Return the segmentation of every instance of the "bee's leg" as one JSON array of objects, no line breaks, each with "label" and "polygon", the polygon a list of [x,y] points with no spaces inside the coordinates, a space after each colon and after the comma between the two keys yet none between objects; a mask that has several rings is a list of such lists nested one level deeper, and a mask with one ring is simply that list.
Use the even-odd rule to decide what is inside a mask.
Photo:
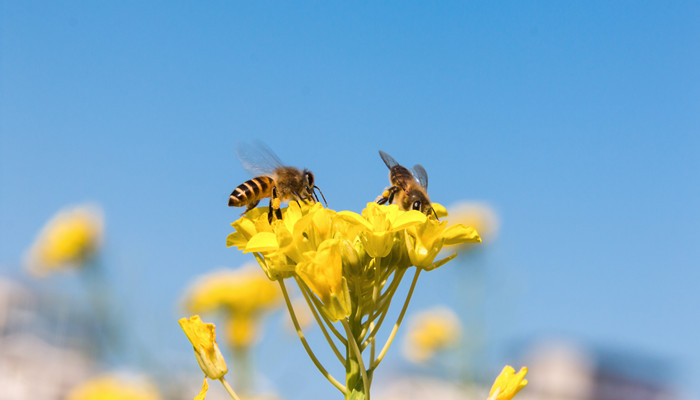
[{"label": "bee's leg", "polygon": [[[281,215],[280,205],[281,201],[278,197],[276,186],[273,186],[269,204],[268,215],[268,222],[272,224],[273,215],[277,217],[278,219],[282,219],[282,213]],[[274,209],[274,214],[272,213]]]},{"label": "bee's leg", "polygon": [[247,204],[245,211],[240,215],[243,215],[249,211],[256,207],[259,202],[259,200],[252,202]]},{"label": "bee's leg", "polygon": [[270,198],[268,212],[268,223],[270,223],[271,225],[273,218],[273,200],[274,199]]},{"label": "bee's leg", "polygon": [[387,188],[378,199],[377,202],[379,205],[388,203],[389,204],[393,203],[393,201],[395,194],[401,189],[397,186],[394,186]]},{"label": "bee's leg", "polygon": [[295,197],[294,201],[295,200],[298,206],[299,205],[301,207],[299,200],[305,201],[303,200],[305,200],[299,193],[295,192],[292,193],[296,196]]},{"label": "bee's leg", "polygon": [[397,186],[393,186],[395,187],[392,187],[391,192],[389,196],[388,202],[391,204],[393,203],[395,195],[401,190],[401,188]]}]

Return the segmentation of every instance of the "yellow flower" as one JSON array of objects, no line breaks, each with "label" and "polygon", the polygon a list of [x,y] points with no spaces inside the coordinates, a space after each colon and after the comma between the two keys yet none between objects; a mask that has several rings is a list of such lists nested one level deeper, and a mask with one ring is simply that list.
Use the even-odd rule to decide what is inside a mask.
[{"label": "yellow flower", "polygon": [[193,346],[194,352],[201,369],[208,378],[213,379],[219,379],[227,373],[227,367],[224,359],[215,341],[215,328],[214,324],[208,323],[203,323],[198,315],[194,315],[188,319],[184,318],[180,319],[179,323]]},{"label": "yellow flower", "polygon": [[296,271],[299,276],[319,298],[323,303],[328,316],[333,322],[348,316],[351,311],[349,293],[346,280],[343,276],[340,239],[329,239],[322,242],[317,251],[311,251],[304,253],[306,261],[297,264]]},{"label": "yellow flower", "polygon": [[368,203],[361,216],[355,213],[348,211],[342,211],[338,213],[341,218],[350,223],[356,225],[357,229],[363,234],[360,237],[367,253],[371,257],[384,257],[388,256],[392,249],[395,236],[399,231],[408,227],[424,222],[428,218],[423,214],[414,210],[406,212],[400,211],[397,205],[382,206],[375,203]]},{"label": "yellow flower", "polygon": [[503,368],[503,369],[495,381],[492,387],[487,400],[510,400],[523,388],[527,385],[528,381],[524,378],[528,371],[527,367],[522,367],[516,375],[514,368],[508,365]]},{"label": "yellow flower", "polygon": [[42,229],[27,254],[26,259],[27,268],[35,275],[41,276],[54,271],[81,267],[100,249],[103,233],[103,219],[101,210],[94,206],[80,206],[63,210],[56,214]]},{"label": "yellow flower", "polygon": [[258,315],[254,315],[250,313],[246,313],[242,314],[230,314],[226,323],[226,332],[227,342],[235,349],[239,349],[249,347],[261,337],[259,330],[260,321]]},{"label": "yellow flower", "polygon": [[157,390],[153,385],[142,379],[135,379],[130,377],[115,375],[100,375],[72,389],[66,397],[67,400],[121,400],[125,399],[136,400],[160,400],[160,396]]},{"label": "yellow flower", "polygon": [[224,269],[203,275],[192,284],[185,296],[184,303],[185,309],[191,313],[207,313],[221,310],[226,312],[259,314],[277,308],[281,303],[281,295],[277,286],[272,283],[252,265],[246,265],[237,270]]},{"label": "yellow flower", "polygon": [[421,363],[426,361],[433,357],[436,353],[454,346],[458,341],[460,333],[460,325],[457,315],[451,310],[443,307],[439,307],[416,314],[409,323],[408,331],[404,345],[404,355],[410,360],[417,363]]},{"label": "yellow flower", "polygon": [[486,203],[470,202],[461,202],[450,207],[451,213],[450,222],[462,224],[466,226],[470,226],[476,229],[485,242],[493,242],[497,235],[499,228],[499,220],[498,216],[492,207]]},{"label": "yellow flower", "polygon": [[254,253],[263,270],[269,279],[273,280],[291,277],[295,269],[295,265],[303,259],[303,252],[315,249],[309,244],[310,238],[304,236],[304,227],[311,226],[309,214],[324,209],[321,205],[291,202],[288,207],[281,209],[283,217],[280,221],[275,219],[271,225],[268,221],[266,212],[268,207],[258,207],[248,212],[238,220],[231,224],[236,230],[227,236],[227,247],[234,246],[245,253]]},{"label": "yellow flower", "polygon": [[[270,280],[275,280],[298,276],[314,291],[335,318],[345,315],[350,310],[346,287],[350,278],[359,279],[351,287],[359,292],[353,296],[369,304],[377,277],[381,279],[379,290],[394,269],[413,265],[426,270],[434,269],[451,260],[454,255],[435,262],[435,258],[444,245],[479,242],[479,236],[473,228],[460,225],[446,227],[447,223],[434,220],[417,211],[400,211],[397,205],[382,206],[375,203],[368,203],[362,214],[346,211],[337,212],[325,208],[319,203],[292,202],[288,207],[282,210],[283,219],[268,223],[265,206],[251,210],[231,225],[237,230],[227,236],[227,246],[234,246],[246,253],[252,253]],[[374,271],[372,259],[383,259],[379,264],[383,271]],[[442,216],[446,215],[444,207],[434,203],[434,209]]]},{"label": "yellow flower", "polygon": [[201,314],[216,312],[222,312],[226,320],[226,339],[235,348],[247,347],[251,345],[260,337],[258,327],[262,315],[279,307],[282,303],[280,289],[250,264],[237,270],[222,270],[210,273],[198,278],[188,291],[184,300],[184,307],[188,313]]},{"label": "yellow flower", "polygon": [[431,219],[427,219],[424,223],[412,226],[406,229],[406,246],[411,264],[419,268],[430,270],[434,269],[442,265],[456,256],[456,253],[434,263],[436,257],[444,245],[451,245],[465,243],[477,243],[481,240],[477,232],[472,228],[461,225],[456,225],[448,227],[446,221],[436,221]]}]

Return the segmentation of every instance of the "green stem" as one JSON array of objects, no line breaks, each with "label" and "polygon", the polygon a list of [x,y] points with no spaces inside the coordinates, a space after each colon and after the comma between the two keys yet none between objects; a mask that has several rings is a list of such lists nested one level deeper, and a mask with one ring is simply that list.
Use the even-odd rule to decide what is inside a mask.
[{"label": "green stem", "polygon": [[371,330],[366,340],[362,343],[361,347],[363,351],[367,347],[369,343],[373,343],[373,339],[379,330],[388,312],[391,301],[398,288],[398,282],[400,282],[406,270],[398,271],[397,270],[394,279],[387,290],[382,296],[383,299],[381,307],[375,316],[380,315],[380,316],[376,324]]},{"label": "green stem", "polygon": [[394,326],[390,335],[380,353],[375,360],[371,362],[370,370],[374,370],[380,363],[382,361],[395,337],[406,311],[417,282],[419,276],[422,269],[416,267],[416,272],[413,279],[408,293],[402,309],[397,321]]},{"label": "green stem", "polygon": [[219,379],[219,380],[226,390],[231,398],[235,400],[240,400],[240,399],[228,383],[223,376]]},{"label": "green stem", "polygon": [[379,305],[377,308],[376,312],[372,315],[372,319],[376,319],[380,315],[385,312],[389,305],[407,269],[403,269],[401,270],[396,270],[393,277],[392,281],[389,286],[384,292],[379,294],[379,300],[378,298]]},{"label": "green stem", "polygon": [[251,393],[251,385],[253,381],[252,373],[253,371],[251,363],[249,347],[247,346],[238,346],[234,348],[233,355],[233,363],[235,375],[233,382],[235,386],[239,389],[239,391],[245,395]]},{"label": "green stem", "polygon": [[335,327],[332,323],[327,317],[323,309],[323,305],[303,281],[295,277],[300,288],[305,296],[312,301],[322,320],[326,323],[326,327],[331,330],[336,337],[342,344],[343,346],[347,346],[347,340],[340,333]]},{"label": "green stem", "polygon": [[370,390],[369,381],[366,368],[365,369],[363,358],[357,342],[346,319],[341,320],[348,336],[348,341],[351,345],[350,348],[354,353],[354,357],[359,365],[359,368],[362,379],[364,389],[365,399],[368,400],[370,399]]},{"label": "green stem", "polygon": [[329,373],[325,369],[312,351],[301,329],[295,314],[284,283],[282,279],[279,279],[278,282],[281,288],[291,318],[298,336],[302,343],[304,348],[314,364],[326,379],[345,395],[348,395],[348,389],[338,381]]},{"label": "green stem", "polygon": [[[295,277],[309,308],[311,311],[317,323],[320,327],[325,337],[331,348],[343,366],[347,362],[338,349],[336,345],[330,336],[326,328],[326,322],[324,322],[316,309],[316,307],[309,297],[311,295],[307,292],[308,288],[304,285],[302,286],[301,282]],[[345,344],[346,346],[347,340]]]}]

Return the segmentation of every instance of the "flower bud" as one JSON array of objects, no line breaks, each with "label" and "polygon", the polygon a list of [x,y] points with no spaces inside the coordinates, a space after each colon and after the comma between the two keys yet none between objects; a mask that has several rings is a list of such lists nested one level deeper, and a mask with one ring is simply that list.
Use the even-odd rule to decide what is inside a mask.
[{"label": "flower bud", "polygon": [[214,324],[208,323],[203,323],[198,315],[194,315],[188,319],[184,318],[180,319],[179,323],[193,346],[196,358],[202,370],[207,377],[211,379],[219,379],[227,373],[227,367],[224,359],[215,341],[215,328]]}]

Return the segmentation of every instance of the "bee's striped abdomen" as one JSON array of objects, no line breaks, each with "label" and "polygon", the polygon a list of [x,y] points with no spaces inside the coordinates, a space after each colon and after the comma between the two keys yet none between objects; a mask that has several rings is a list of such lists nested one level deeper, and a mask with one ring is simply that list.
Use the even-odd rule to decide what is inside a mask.
[{"label": "bee's striped abdomen", "polygon": [[250,203],[256,202],[263,198],[271,196],[272,188],[274,186],[274,182],[272,178],[265,176],[261,176],[249,180],[241,184],[231,193],[228,205],[238,207],[246,205]]}]

